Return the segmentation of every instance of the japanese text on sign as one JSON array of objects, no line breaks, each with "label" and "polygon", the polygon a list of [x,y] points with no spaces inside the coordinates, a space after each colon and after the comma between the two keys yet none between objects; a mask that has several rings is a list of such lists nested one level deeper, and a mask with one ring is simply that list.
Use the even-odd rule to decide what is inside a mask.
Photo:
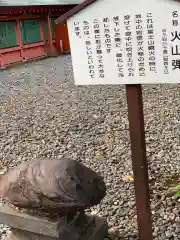
[{"label": "japanese text on sign", "polygon": [[[165,78],[167,82],[173,82],[173,79],[180,74],[180,36],[179,23],[180,11],[172,11],[169,15],[169,22],[163,25],[163,21],[159,24],[158,16],[149,11],[143,13],[139,12],[131,14],[104,16],[99,18],[87,19],[72,22],[70,35],[71,41],[71,48],[73,53],[77,52],[78,60],[74,61],[74,69],[75,73],[78,77],[77,81],[81,82],[81,78],[86,77],[85,84],[123,84],[146,83],[152,79],[152,83],[158,83],[161,78]],[[81,52],[78,55],[78,45]],[[76,49],[72,47],[76,44]],[[76,66],[76,61],[80,63]],[[78,72],[75,70],[79,68]]]}]

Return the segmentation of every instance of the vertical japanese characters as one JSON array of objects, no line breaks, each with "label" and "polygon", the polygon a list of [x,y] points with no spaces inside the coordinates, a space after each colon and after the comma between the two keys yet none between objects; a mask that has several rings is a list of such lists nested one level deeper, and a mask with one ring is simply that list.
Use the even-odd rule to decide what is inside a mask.
[{"label": "vertical japanese characters", "polygon": [[137,53],[138,57],[137,58],[138,62],[139,76],[145,76],[145,61],[144,50],[144,46],[143,29],[143,19],[141,14],[136,14],[138,15],[135,15],[136,28],[136,32],[137,48]]},{"label": "vertical japanese characters", "polygon": [[80,26],[80,22],[79,21],[75,21],[73,24],[74,32],[77,37],[81,38],[80,32],[81,34]]},{"label": "vertical japanese characters", "polygon": [[180,52],[180,39],[179,22],[179,15],[177,11],[173,11],[172,14],[172,21],[173,31],[171,33],[171,39],[172,47],[171,45],[172,62],[172,69],[174,70],[179,69],[180,71],[180,56],[179,58]]},{"label": "vertical japanese characters", "polygon": [[123,78],[124,76],[124,64],[123,57],[122,44],[122,40],[120,30],[121,32],[120,25],[120,20],[119,16],[115,16],[114,18],[113,16],[113,27],[114,33],[113,37],[116,51],[116,59],[118,74],[118,78]]},{"label": "vertical japanese characters", "polygon": [[91,78],[95,78],[95,71],[94,60],[95,62],[93,55],[92,47],[91,34],[90,24],[89,21],[83,21],[83,32],[85,40],[86,51],[88,63],[88,67],[89,75]]},{"label": "vertical japanese characters", "polygon": [[162,29],[162,52],[163,60],[164,74],[169,74],[169,60],[168,45],[168,36],[167,31],[166,29]]},{"label": "vertical japanese characters", "polygon": [[96,59],[98,66],[98,74],[100,78],[104,78],[105,74],[104,76],[104,71],[103,56],[102,45],[103,43],[101,39],[100,32],[100,20],[98,19],[94,19],[93,22],[93,28],[95,41],[96,51]]},{"label": "vertical japanese characters", "polygon": [[168,16],[169,26],[168,22],[164,25],[163,21],[158,21],[158,17],[156,13],[150,12],[134,13],[130,14],[106,16],[89,20],[75,21],[73,24],[73,33],[79,41],[81,41],[84,52],[84,56],[86,56],[88,73],[89,77],[98,81],[98,79],[104,79],[105,82],[110,73],[109,65],[113,71],[113,75],[119,82],[127,78],[129,82],[135,78],[144,79],[150,77],[157,79],[159,78],[158,74],[169,78],[171,74],[175,73],[175,70],[180,70],[180,38],[179,11],[170,11]]},{"label": "vertical japanese characters", "polygon": [[106,50],[107,53],[110,53],[112,48],[112,44],[111,40],[112,42],[111,38],[112,40],[110,29],[110,20],[107,16],[106,18],[103,18],[104,35],[104,43]]},{"label": "vertical japanese characters", "polygon": [[127,59],[128,75],[129,77],[133,77],[134,75],[134,69],[133,56],[132,39],[132,20],[130,15],[125,15],[124,18],[125,35],[125,48]]},{"label": "vertical japanese characters", "polygon": [[152,13],[147,13],[147,26],[148,42],[148,49],[149,55],[148,60],[149,58],[149,68],[150,72],[156,72],[156,63],[155,48],[155,44],[154,37],[155,39],[154,32],[154,23]]}]

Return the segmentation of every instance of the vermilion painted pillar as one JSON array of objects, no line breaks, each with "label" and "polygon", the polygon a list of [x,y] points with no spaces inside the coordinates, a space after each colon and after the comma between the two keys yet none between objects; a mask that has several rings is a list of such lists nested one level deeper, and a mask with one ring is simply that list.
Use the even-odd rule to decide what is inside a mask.
[{"label": "vermilion painted pillar", "polygon": [[21,49],[20,48],[22,61],[26,61],[25,57],[24,56],[23,45],[21,33],[20,25],[20,21],[18,18],[16,21],[16,34],[17,42]]},{"label": "vermilion painted pillar", "polygon": [[45,44],[45,31],[44,26],[45,28],[44,23],[44,19],[41,18],[40,21],[40,28],[41,42],[42,40]]},{"label": "vermilion painted pillar", "polygon": [[52,47],[53,42],[52,41],[52,37],[51,26],[51,22],[49,14],[47,17],[48,33],[48,37],[49,45],[51,45]]},{"label": "vermilion painted pillar", "polygon": [[4,64],[3,57],[1,53],[1,48],[0,50],[0,68],[3,69],[4,68]]},{"label": "vermilion painted pillar", "polygon": [[49,42],[48,51],[48,55],[51,56],[57,56],[58,54],[57,50],[54,45],[53,42],[52,35],[51,26],[51,22],[49,14],[47,17],[48,32],[48,44]]},{"label": "vermilion painted pillar", "polygon": [[70,53],[70,47],[68,31],[67,24],[65,23],[63,24],[55,25],[55,31],[56,47],[57,49],[60,54],[66,53]]},{"label": "vermilion painted pillar", "polygon": [[51,16],[47,15],[47,19],[48,33],[48,42],[49,46],[48,47],[48,51],[50,55],[53,54],[53,44],[52,37],[51,26],[51,22],[50,17]]},{"label": "vermilion painted pillar", "polygon": [[4,64],[3,57],[1,52],[1,48],[0,50],[0,67],[1,69],[4,68]]}]

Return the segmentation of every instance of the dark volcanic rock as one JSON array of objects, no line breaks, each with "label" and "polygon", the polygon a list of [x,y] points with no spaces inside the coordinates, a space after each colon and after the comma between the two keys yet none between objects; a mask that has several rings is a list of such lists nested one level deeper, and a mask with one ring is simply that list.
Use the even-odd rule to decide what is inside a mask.
[{"label": "dark volcanic rock", "polygon": [[97,175],[94,171],[88,168],[82,164],[76,161],[68,159],[40,159],[23,163],[12,169],[1,177],[0,182],[0,196],[4,198],[5,200],[18,207],[32,209],[42,210],[48,212],[55,212],[61,214],[77,211],[78,208],[83,209],[98,204],[106,194],[106,187],[104,182],[101,177]]}]

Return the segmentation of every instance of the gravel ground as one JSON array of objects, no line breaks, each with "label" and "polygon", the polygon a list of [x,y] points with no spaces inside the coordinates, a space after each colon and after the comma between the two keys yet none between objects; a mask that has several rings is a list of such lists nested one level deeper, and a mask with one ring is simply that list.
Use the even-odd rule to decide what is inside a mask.
[{"label": "gravel ground", "polygon": [[[137,239],[137,226],[135,212],[135,204],[133,182],[126,179],[128,175],[132,176],[128,126],[125,90],[123,86],[102,86],[74,87],[70,55],[27,64],[6,70],[0,73],[1,78],[0,83],[0,159],[1,173],[7,169],[21,162],[37,157],[71,156],[75,160],[81,161],[101,174],[104,178],[108,188],[107,195],[101,204],[90,210],[94,214],[107,217],[110,230],[110,239]],[[174,178],[177,182],[180,174],[180,124],[179,109],[180,89],[175,85],[152,85],[143,87],[148,160],[149,164],[153,220],[154,224],[154,239],[160,240],[173,239],[180,240],[180,201],[177,197],[167,198],[161,192],[169,183],[168,179]],[[3,237],[6,230],[2,225],[1,230]],[[62,69],[63,63],[65,67],[65,79]]]}]

